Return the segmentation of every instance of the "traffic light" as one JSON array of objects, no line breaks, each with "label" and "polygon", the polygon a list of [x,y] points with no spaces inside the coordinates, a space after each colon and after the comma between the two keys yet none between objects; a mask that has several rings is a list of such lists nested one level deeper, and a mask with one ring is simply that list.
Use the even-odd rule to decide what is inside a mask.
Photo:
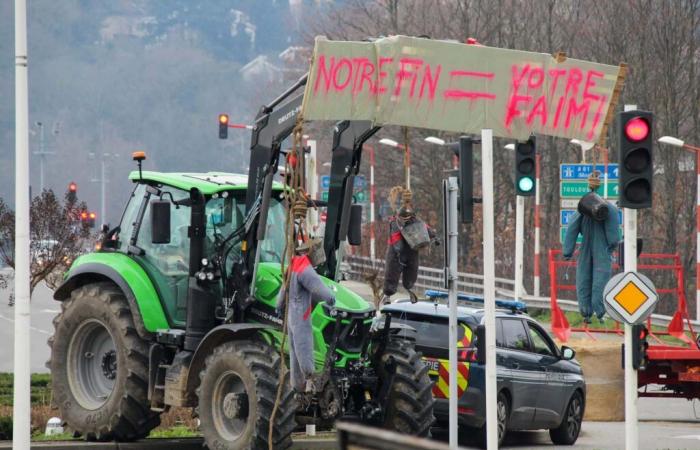
[{"label": "traffic light", "polygon": [[632,358],[633,368],[636,370],[645,370],[647,366],[648,362],[647,350],[649,346],[648,341],[647,343],[648,330],[644,324],[637,325],[633,325],[632,328],[633,337]]},{"label": "traffic light", "polygon": [[77,198],[77,184],[74,182],[70,182],[68,186],[68,200],[71,202],[75,202]]},{"label": "traffic light", "polygon": [[219,138],[222,139],[227,139],[228,135],[229,116],[226,114],[220,114],[219,117]]},{"label": "traffic light", "polygon": [[94,212],[90,212],[88,215],[87,219],[87,223],[88,227],[93,228],[95,228],[96,224],[96,213]]},{"label": "traffic light", "polygon": [[459,140],[459,147],[458,151],[459,163],[459,171],[458,175],[459,185],[459,206],[462,223],[473,223],[473,206],[474,202],[473,195],[473,142],[471,138],[462,135]]},{"label": "traffic light", "polygon": [[618,122],[620,139],[619,148],[619,205],[631,209],[651,208],[652,203],[653,156],[652,137],[653,113],[645,111],[626,111],[620,113]]},{"label": "traffic light", "polygon": [[515,159],[515,185],[516,195],[523,196],[534,196],[536,188],[536,148],[534,136],[531,136],[527,141],[516,144]]}]

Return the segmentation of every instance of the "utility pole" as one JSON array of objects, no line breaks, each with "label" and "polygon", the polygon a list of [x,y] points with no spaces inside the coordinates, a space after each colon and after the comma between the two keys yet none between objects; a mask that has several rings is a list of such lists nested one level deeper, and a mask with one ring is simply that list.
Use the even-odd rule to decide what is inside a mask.
[{"label": "utility pole", "polygon": [[[109,181],[107,177],[107,159],[119,157],[119,154],[103,153],[100,159],[100,177],[94,177],[90,180],[91,182],[100,183],[100,211],[102,224],[107,224],[107,198],[106,185]],[[91,152],[90,157],[92,158],[96,158],[96,154]]]},{"label": "utility pole", "polygon": [[31,325],[30,314],[30,252],[29,167],[28,72],[26,0],[15,0],[15,178],[15,263],[14,354],[13,409],[13,450],[29,450],[31,433],[30,410],[30,361],[31,347],[29,330]]},{"label": "utility pole", "polygon": [[[45,185],[45,168],[46,156],[54,154],[55,152],[46,150],[45,145],[44,125],[42,121],[38,121],[34,124],[39,128],[39,150],[33,152],[33,156],[34,155],[39,157],[40,169],[40,188],[39,193],[43,192]],[[54,134],[58,134],[58,129],[56,123],[54,130]]]}]

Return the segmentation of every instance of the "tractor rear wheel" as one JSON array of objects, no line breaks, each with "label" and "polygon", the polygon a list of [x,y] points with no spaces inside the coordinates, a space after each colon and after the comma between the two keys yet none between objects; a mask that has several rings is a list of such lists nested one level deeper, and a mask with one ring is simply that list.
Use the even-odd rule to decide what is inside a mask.
[{"label": "tractor rear wheel", "polygon": [[138,336],[126,299],[120,290],[110,283],[93,283],[76,289],[61,305],[62,312],[54,319],[55,332],[48,342],[51,349],[51,358],[47,365],[51,370],[54,403],[58,406],[62,418],[72,430],[81,434],[89,440],[108,440],[129,441],[143,438],[160,423],[160,415],[150,410],[147,394],[148,384],[148,345]]},{"label": "tractor rear wheel", "polygon": [[[380,359],[380,366],[378,370],[381,383],[393,383],[387,398],[384,419],[384,427],[401,433],[424,437],[429,436],[430,428],[435,420],[433,413],[432,383],[428,374],[428,367],[423,364],[420,354],[416,352],[411,342],[402,339],[390,338]],[[387,369],[394,366],[394,373]]]},{"label": "tractor rear wheel", "polygon": [[[209,448],[219,450],[267,450],[269,446],[269,432],[270,420],[277,395],[279,376],[281,365],[278,351],[262,341],[240,340],[225,343],[215,348],[207,358],[204,370],[200,374],[200,385],[197,390],[198,400],[197,412],[200,420],[202,433]],[[272,448],[282,450],[287,449],[292,446],[291,434],[295,427],[295,403],[287,372],[273,426]]]}]

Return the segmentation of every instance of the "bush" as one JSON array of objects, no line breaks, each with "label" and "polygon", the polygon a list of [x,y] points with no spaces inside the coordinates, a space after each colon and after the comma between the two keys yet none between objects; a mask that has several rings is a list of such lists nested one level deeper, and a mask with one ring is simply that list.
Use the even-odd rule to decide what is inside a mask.
[{"label": "bush", "polygon": [[13,436],[12,437],[13,431],[13,420],[11,416],[0,416],[0,440],[11,440]]}]

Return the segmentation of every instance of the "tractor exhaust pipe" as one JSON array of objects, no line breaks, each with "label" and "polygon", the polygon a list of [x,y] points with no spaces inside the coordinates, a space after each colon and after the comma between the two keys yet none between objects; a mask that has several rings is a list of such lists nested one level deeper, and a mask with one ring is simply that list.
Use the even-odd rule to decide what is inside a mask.
[{"label": "tractor exhaust pipe", "polygon": [[202,260],[204,256],[204,246],[206,231],[205,198],[198,189],[194,188],[190,190],[191,218],[189,233],[190,243],[189,266],[189,280],[186,323],[185,343],[184,344],[185,350],[195,351],[205,334],[211,330],[216,324],[215,319],[216,297],[211,289],[211,283],[205,280],[199,280],[197,276],[202,268]]}]

